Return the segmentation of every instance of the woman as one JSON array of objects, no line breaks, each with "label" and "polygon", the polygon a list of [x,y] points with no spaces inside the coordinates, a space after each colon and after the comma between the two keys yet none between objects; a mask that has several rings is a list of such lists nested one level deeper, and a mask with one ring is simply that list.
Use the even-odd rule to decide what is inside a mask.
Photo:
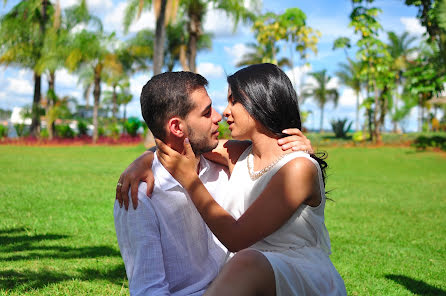
[{"label": "woman", "polygon": [[301,128],[297,96],[288,77],[277,66],[270,64],[259,64],[245,68],[228,77],[228,105],[224,112],[233,138],[239,140],[249,140],[253,143],[240,154],[234,166],[226,152],[219,156],[226,158],[231,174],[228,197],[227,212],[215,202],[199,179],[196,170],[196,160],[189,143],[185,140],[186,155],[179,154],[158,140],[158,155],[161,162],[188,192],[198,211],[214,234],[230,251],[239,252],[226,265],[207,291],[209,295],[346,295],[344,283],[329,259],[330,249],[329,237],[324,222],[325,191],[324,187],[326,162],[318,157],[301,152],[286,152],[276,145],[277,140],[285,135],[281,132],[288,126]]}]

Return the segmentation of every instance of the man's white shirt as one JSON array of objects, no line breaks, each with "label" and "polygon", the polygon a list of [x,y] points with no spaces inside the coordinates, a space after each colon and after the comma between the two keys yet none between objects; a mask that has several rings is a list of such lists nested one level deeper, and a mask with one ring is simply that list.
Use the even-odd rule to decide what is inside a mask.
[{"label": "man's white shirt", "polygon": [[[138,208],[134,210],[130,200],[129,211],[119,207],[117,200],[114,206],[114,218],[119,247],[124,261],[131,295],[202,295],[212,280],[216,277],[226,258],[227,251],[205,224],[186,192],[182,187],[161,164],[155,154],[152,168],[155,178],[155,184],[151,199],[146,196],[147,183],[140,183],[138,191]],[[222,206],[228,182],[228,172],[224,167],[207,160],[201,156],[199,177],[215,200]]]}]

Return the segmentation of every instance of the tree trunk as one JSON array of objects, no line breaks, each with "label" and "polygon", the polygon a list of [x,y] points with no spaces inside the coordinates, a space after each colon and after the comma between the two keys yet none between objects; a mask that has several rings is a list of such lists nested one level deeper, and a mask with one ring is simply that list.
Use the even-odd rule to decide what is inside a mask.
[{"label": "tree trunk", "polygon": [[398,123],[396,119],[396,115],[398,110],[398,95],[399,97],[398,91],[399,85],[397,82],[396,87],[396,91],[394,105],[394,112],[393,129],[393,133],[397,133],[398,129]]},{"label": "tree trunk", "polygon": [[359,96],[359,92],[357,92],[356,95],[356,110],[355,127],[355,131],[359,131],[360,130],[359,125],[359,98],[360,100]]},{"label": "tree trunk", "polygon": [[[52,108],[54,108],[56,104],[56,100],[55,83],[55,72],[50,70],[48,84],[48,88],[49,92],[52,97],[50,99],[50,97],[47,99],[52,101],[47,103],[50,103]],[[49,138],[52,139],[55,134],[55,118],[51,123],[49,127],[47,121],[47,127],[49,135]]]},{"label": "tree trunk", "polygon": [[39,110],[41,98],[41,76],[36,72],[34,72],[34,92],[32,108],[32,121],[30,129],[31,133],[32,136],[37,138],[40,134],[40,114]]},{"label": "tree trunk", "polygon": [[381,144],[380,122],[378,118],[378,113],[380,108],[379,99],[379,92],[377,86],[376,79],[373,79],[374,95],[375,96],[374,107],[375,107],[373,117],[374,128],[373,130],[374,140],[376,144]]},{"label": "tree trunk", "polygon": [[101,88],[100,84],[101,82],[101,75],[100,77],[101,71],[101,66],[99,65],[95,67],[94,74],[94,92],[93,90],[94,97],[93,118],[93,124],[94,128],[93,133],[93,143],[96,143],[98,139],[98,112],[100,100]]},{"label": "tree trunk", "polygon": [[[125,123],[127,118],[126,117],[126,110],[127,104],[124,104],[123,117],[123,121],[125,125]],[[126,131],[124,128],[124,133],[126,133]]]},{"label": "tree trunk", "polygon": [[155,39],[154,45],[153,68],[153,74],[156,75],[161,73],[162,71],[164,59],[164,46],[166,33],[165,24],[165,18],[166,12],[167,0],[161,0],[161,5],[159,14],[156,20]]},{"label": "tree trunk", "polygon": [[320,124],[320,128],[319,132],[322,133],[323,133],[323,125],[324,109],[324,105],[322,105],[321,108]]},{"label": "tree trunk", "polygon": [[190,69],[188,63],[187,51],[187,47],[186,45],[182,45],[180,48],[180,54],[179,56],[180,62],[182,66],[183,71],[190,71]]},{"label": "tree trunk", "polygon": [[423,118],[422,109],[422,96],[423,95],[419,94],[418,111],[418,132],[422,132],[422,116]]},{"label": "tree trunk", "polygon": [[190,19],[189,30],[189,40],[188,47],[189,57],[189,61],[188,63],[190,71],[195,72],[196,72],[196,62],[197,48],[197,44],[200,33],[200,26],[201,24],[197,15],[191,14],[193,15],[189,15]]},{"label": "tree trunk", "polygon": [[116,124],[117,120],[117,99],[116,84],[113,85],[112,102],[112,114],[113,120]]}]

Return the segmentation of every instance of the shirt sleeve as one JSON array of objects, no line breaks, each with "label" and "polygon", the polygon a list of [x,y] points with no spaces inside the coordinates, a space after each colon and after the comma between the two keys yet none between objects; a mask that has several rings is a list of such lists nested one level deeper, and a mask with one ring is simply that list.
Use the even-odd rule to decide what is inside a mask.
[{"label": "shirt sleeve", "polygon": [[115,225],[120,251],[123,258],[129,283],[130,295],[150,295],[159,296],[170,295],[169,289],[169,285],[166,279],[163,256],[158,219],[150,199],[139,189],[138,196],[139,201],[137,209],[134,210],[130,199],[128,211],[126,211],[124,207],[120,208],[118,202],[115,200],[114,211]]}]

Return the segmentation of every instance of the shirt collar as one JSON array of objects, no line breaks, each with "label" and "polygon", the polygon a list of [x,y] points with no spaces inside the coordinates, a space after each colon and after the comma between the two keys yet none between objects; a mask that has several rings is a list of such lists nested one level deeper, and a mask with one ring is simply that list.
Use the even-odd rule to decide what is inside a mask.
[{"label": "shirt collar", "polygon": [[[178,186],[182,188],[181,184],[174,178],[160,162],[156,153],[154,153],[154,159],[152,165],[152,170],[156,180],[157,184],[161,190],[166,191]],[[209,171],[210,167],[209,161],[202,156],[200,156],[200,168],[199,177],[200,179]]]}]

